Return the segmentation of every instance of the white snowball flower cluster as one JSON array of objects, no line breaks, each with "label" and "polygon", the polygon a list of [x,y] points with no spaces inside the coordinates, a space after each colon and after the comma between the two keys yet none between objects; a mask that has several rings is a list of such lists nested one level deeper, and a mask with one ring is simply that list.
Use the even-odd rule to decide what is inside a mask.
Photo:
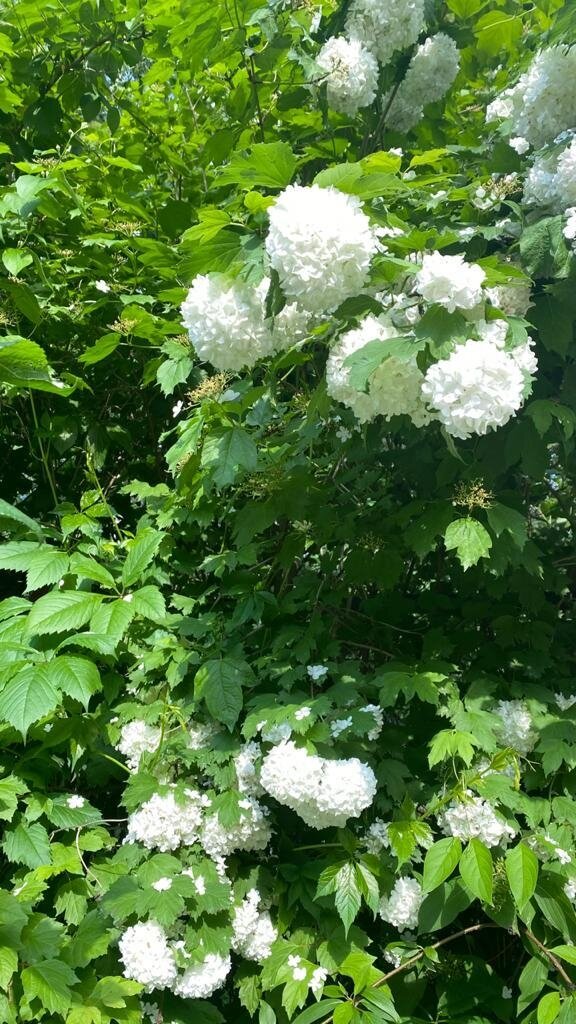
[{"label": "white snowball flower cluster", "polygon": [[267,810],[261,806],[253,796],[247,796],[239,801],[240,819],[236,824],[223,826],[217,814],[208,815],[205,819],[200,836],[200,841],[207,854],[214,859],[226,857],[235,850],[263,850],[268,844],[271,837],[271,830],[267,818]]},{"label": "white snowball flower cluster", "polygon": [[415,878],[402,877],[397,879],[389,896],[382,899],[379,908],[379,913],[383,920],[391,924],[399,930],[417,928],[419,911],[424,898],[421,885]]},{"label": "white snowball flower cluster", "polygon": [[571,902],[576,903],[576,880],[572,879],[567,882],[564,886],[564,892],[567,897]]},{"label": "white snowball flower cluster", "polygon": [[430,415],[423,401],[421,389],[424,378],[416,363],[416,353],[409,363],[390,355],[374,372],[370,380],[368,393],[361,392],[349,384],[350,369],[344,361],[371,341],[382,341],[384,353],[386,340],[398,337],[398,330],[384,313],[381,317],[367,316],[359,327],[343,333],[330,353],[326,367],[326,380],[328,395],[350,407],[360,422],[367,422],[381,414],[386,420],[396,415],[407,414],[418,427],[430,421]]},{"label": "white snowball flower cluster", "polygon": [[124,932],[119,941],[120,957],[124,965],[124,976],[143,985],[146,992],[172,987],[176,980],[177,970],[174,954],[169,945],[164,929],[156,921],[138,922]]},{"label": "white snowball flower cluster", "polygon": [[[409,67],[392,101],[387,117],[387,125],[401,132],[409,131],[422,117],[425,105],[442,99],[453,83],[459,71],[459,50],[453,39],[444,33],[438,33],[419,46],[411,60]],[[390,97],[389,93],[383,100],[384,106]]]},{"label": "white snowball flower cluster", "polygon": [[261,963],[270,956],[272,945],[278,936],[277,929],[273,926],[269,913],[265,911],[259,911],[260,893],[255,889],[251,889],[240,905],[235,908],[232,923],[233,931],[232,948],[246,958]]},{"label": "white snowball flower cluster", "polygon": [[198,840],[202,819],[202,810],[204,802],[199,792],[187,788],[185,802],[179,802],[172,792],[165,795],[156,793],[137,810],[129,816],[127,833],[125,841],[129,843],[140,842],[148,849],[156,848],[163,852],[176,849],[181,845],[190,845]]},{"label": "white snowball flower cluster", "polygon": [[175,994],[188,999],[197,999],[208,998],[218,989],[222,987],[231,968],[230,956],[224,957],[218,954],[208,954],[203,961],[188,968],[181,976],[174,987]]},{"label": "white snowball flower cluster", "polygon": [[564,237],[568,240],[572,242],[572,246],[576,247],[576,206],[567,209],[565,212],[567,218],[565,226],[563,230]]},{"label": "white snowball flower cluster", "polygon": [[417,292],[430,303],[438,303],[452,313],[457,309],[468,310],[478,305],[482,298],[482,285],[485,278],[485,271],[476,264],[468,264],[462,255],[444,255],[437,251],[424,255],[421,268],[415,279],[415,287]]},{"label": "white snowball flower cluster", "polygon": [[533,147],[538,148],[554,139],[565,129],[576,127],[576,47],[567,48],[563,45],[556,45],[538,53],[527,70],[520,78],[516,85],[504,92],[498,99],[487,107],[487,121],[505,119],[510,122],[510,134],[528,141]]},{"label": "white snowball flower cluster", "polygon": [[258,775],[257,762],[261,754],[260,746],[256,743],[251,741],[244,745],[234,759],[234,763],[239,791],[254,796],[258,796],[262,794],[263,790],[259,783]]},{"label": "white snowball flower cluster", "polygon": [[[530,337],[507,351],[508,356],[513,359],[523,375],[525,384],[536,374],[538,367],[537,358],[533,350],[534,342]],[[498,319],[491,321],[477,321],[476,330],[481,340],[489,342],[502,351],[505,346],[508,329],[508,321]]]},{"label": "white snowball flower cluster", "polygon": [[500,720],[498,728],[499,738],[502,745],[513,748],[522,754],[527,754],[533,749],[537,740],[537,735],[533,728],[533,723],[529,710],[523,702],[518,700],[504,701],[500,700],[495,710]]},{"label": "white snowball flower cluster", "polygon": [[161,729],[151,726],[141,720],[134,720],[122,726],[120,738],[116,748],[126,759],[128,767],[132,772],[137,771],[141,757],[144,753],[157,751],[161,738]]},{"label": "white snowball flower cluster", "polygon": [[367,739],[370,741],[377,739],[383,727],[384,721],[384,714],[382,709],[379,705],[369,704],[360,708],[360,710],[373,716],[374,720],[374,725],[367,733]]},{"label": "white snowball flower cluster", "polygon": [[427,371],[422,388],[424,396],[449,434],[464,439],[473,434],[485,434],[490,430],[504,425],[517,411],[523,403],[526,384],[525,374],[512,354],[501,350],[489,340],[470,340],[456,347],[449,357],[434,364]]},{"label": "white snowball flower cluster", "polygon": [[382,64],[386,64],[396,52],[414,44],[423,28],[425,20],[424,0],[352,0],[345,23],[346,34],[349,38],[358,39],[369,49]]},{"label": "white snowball flower cluster", "polygon": [[264,759],[260,779],[263,788],[280,803],[290,807],[312,828],[343,827],[349,817],[357,817],[372,803],[377,787],[375,775],[370,767],[356,758],[328,760],[317,755],[311,755],[303,748],[299,748],[291,741],[284,741],[271,749]]},{"label": "white snowball flower cluster", "polygon": [[519,280],[511,280],[504,285],[498,285],[486,289],[486,295],[493,306],[510,316],[525,317],[531,303],[531,285],[529,281]]},{"label": "white snowball flower cluster", "polygon": [[363,839],[363,843],[368,853],[378,856],[383,849],[390,849],[389,828],[389,824],[382,819],[378,818],[368,827]]},{"label": "white snowball flower cluster", "polygon": [[439,826],[446,835],[455,837],[463,841],[467,841],[473,838],[479,838],[487,847],[494,847],[507,844],[516,834],[515,830],[499,815],[495,812],[491,805],[481,798],[473,796],[472,791],[467,791],[467,799],[451,803],[437,818]]},{"label": "white snowball flower cluster", "polygon": [[216,369],[237,371],[273,353],[274,343],[269,327],[263,320],[260,300],[256,290],[239,280],[230,279],[220,274],[212,273],[196,277],[181,307],[183,323],[188,330],[190,341],[201,360],[211,363]]},{"label": "white snowball flower cluster", "polygon": [[327,96],[328,105],[335,110],[344,114],[355,115],[359,109],[370,105],[375,98],[378,82],[378,64],[371,52],[357,39],[348,40],[344,37],[332,37],[323,46],[315,61],[326,74]]},{"label": "white snowball flower cluster", "polygon": [[576,138],[573,138],[570,144],[558,153],[544,153],[538,154],[526,179],[523,198],[525,203],[529,205],[548,206],[559,212],[563,212],[573,207],[576,203]]},{"label": "white snowball flower cluster", "polygon": [[266,241],[266,249],[271,265],[278,273],[282,287],[289,300],[297,301],[302,308],[311,312],[323,313],[332,311],[347,298],[358,294],[366,283],[371,259],[378,248],[378,239],[357,197],[346,195],[331,187],[290,185],[280,195],[269,211],[270,229]]},{"label": "white snowball flower cluster", "polygon": [[558,707],[562,711],[566,711],[573,707],[576,703],[576,694],[566,696],[560,693],[555,693],[555,701]]}]

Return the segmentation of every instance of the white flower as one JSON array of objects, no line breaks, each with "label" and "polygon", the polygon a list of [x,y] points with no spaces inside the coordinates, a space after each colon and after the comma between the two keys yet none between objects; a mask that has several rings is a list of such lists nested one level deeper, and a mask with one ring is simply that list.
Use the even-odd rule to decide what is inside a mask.
[{"label": "white flower", "polygon": [[261,753],[260,748],[257,743],[252,741],[245,744],[240,751],[234,758],[234,763],[239,791],[245,793],[255,796],[259,795],[263,792],[258,780],[258,775],[256,763],[259,758]]},{"label": "white flower", "polygon": [[210,741],[217,731],[216,726],[212,724],[194,723],[190,723],[188,729],[188,748],[192,750],[197,750],[204,749],[209,746]]},{"label": "white flower", "polygon": [[175,994],[187,999],[197,999],[208,998],[218,989],[222,987],[231,968],[231,962],[230,957],[223,957],[218,954],[208,954],[203,961],[188,968],[178,979],[174,987]]},{"label": "white flower", "polygon": [[564,891],[567,897],[571,902],[576,903],[576,880],[569,880],[564,886]]},{"label": "white flower", "polygon": [[418,427],[429,421],[430,416],[422,400],[421,387],[424,378],[416,363],[416,353],[408,360],[400,359],[392,355],[382,361],[370,377],[368,394],[349,384],[350,367],[345,364],[346,359],[372,341],[381,341],[383,356],[386,352],[386,340],[398,337],[399,332],[387,315],[365,317],[359,327],[344,333],[330,352],[326,367],[326,382],[328,395],[350,407],[360,422],[370,421],[380,414],[387,420],[396,415],[407,414]]},{"label": "white flower", "polygon": [[152,888],[159,892],[167,891],[171,889],[173,880],[168,877],[162,877],[152,884]]},{"label": "white flower", "polygon": [[301,981],[305,979],[307,974],[307,969],[304,967],[295,967],[292,972],[293,979],[297,981]]},{"label": "white flower", "polygon": [[576,206],[572,207],[569,207],[565,212],[567,219],[565,226],[563,230],[564,237],[573,242],[576,240]]},{"label": "white flower", "polygon": [[451,803],[437,818],[439,826],[447,836],[452,836],[467,841],[472,838],[479,838],[487,847],[494,847],[507,844],[516,834],[515,830],[484,800],[478,797],[474,797],[471,792],[467,791],[467,799]]},{"label": "white flower", "polygon": [[388,831],[389,825],[383,819],[377,818],[369,827],[364,837],[363,842],[368,852],[374,855],[379,855],[382,850],[390,848],[389,832]]},{"label": "white flower", "polygon": [[422,389],[423,394],[448,433],[455,437],[466,438],[474,434],[482,435],[505,424],[516,413],[523,403],[526,381],[524,373],[511,354],[499,349],[489,340],[471,340],[457,346],[448,358],[439,361],[431,366],[426,373]]},{"label": "white flower", "polygon": [[126,758],[128,766],[133,773],[138,770],[140,759],[145,752],[153,752],[158,749],[162,734],[160,729],[149,725],[141,720],[134,720],[122,726],[120,738],[115,748]]},{"label": "white flower", "polygon": [[574,127],[574,111],[576,107],[576,47],[567,48],[563,43],[549,48],[537,54],[527,70],[514,86],[504,92],[502,96],[487,107],[487,121],[503,118],[510,121],[510,131],[515,136],[520,136],[536,148],[552,141],[565,129]]},{"label": "white flower", "polygon": [[292,968],[296,967],[300,964],[301,960],[301,956],[297,955],[290,954],[287,959],[287,965]]},{"label": "white flower", "polygon": [[307,668],[307,673],[310,678],[314,681],[318,681],[323,678],[327,675],[329,670],[327,666],[319,665],[308,665]]},{"label": "white flower", "polygon": [[511,999],[513,995],[513,990],[506,986],[504,986],[502,990],[502,998],[506,1000]]},{"label": "white flower", "polygon": [[331,37],[323,46],[316,59],[316,64],[326,73],[327,95],[328,105],[338,112],[352,115],[356,114],[358,110],[371,104],[375,97],[378,83],[378,64],[371,52],[357,39],[349,40],[343,37]]},{"label": "white flower", "polygon": [[73,795],[68,797],[66,802],[68,807],[71,809],[82,809],[86,801],[84,797],[77,795]]},{"label": "white flower", "polygon": [[135,812],[129,816],[127,835],[125,841],[129,843],[140,842],[148,849],[158,848],[162,852],[175,849],[181,845],[191,845],[198,840],[202,817],[202,800],[199,793],[193,790],[188,790],[185,802],[179,803],[172,792],[166,795],[155,794]]},{"label": "white flower", "polygon": [[336,431],[336,437],[343,443],[349,440],[352,436],[352,432],[342,425]]},{"label": "white flower", "polygon": [[537,156],[526,180],[523,199],[525,203],[540,206],[550,206],[554,211],[562,212],[572,209],[576,204],[576,138],[559,153],[549,153],[545,151]]},{"label": "white flower", "polygon": [[352,720],[351,716],[346,718],[333,721],[330,725],[330,730],[333,738],[337,738],[340,734],[350,728],[352,724]]},{"label": "white flower", "polygon": [[110,285],[104,280],[100,279],[94,283],[94,287],[99,291],[103,293],[110,293],[111,289]]},{"label": "white flower", "polygon": [[565,696],[559,693],[555,693],[555,701],[558,707],[561,711],[565,711],[569,709],[576,704],[576,695]]},{"label": "white flower", "polygon": [[370,742],[377,739],[383,727],[384,719],[382,708],[379,705],[369,704],[360,708],[360,710],[373,716],[375,724],[367,733],[367,737]]},{"label": "white flower", "polygon": [[278,932],[272,923],[269,913],[259,911],[260,895],[256,889],[251,889],[240,905],[235,908],[232,921],[233,933],[232,948],[246,958],[261,963],[270,956],[272,945],[278,936]]},{"label": "white flower", "polygon": [[177,971],[174,955],[168,944],[166,935],[162,927],[155,921],[137,923],[125,931],[119,941],[120,957],[124,965],[124,977],[142,983],[145,992],[172,987],[176,979]]},{"label": "white flower", "polygon": [[372,51],[381,64],[387,64],[396,51],[405,49],[415,43],[424,25],[425,18],[424,9],[424,0],[352,0],[345,23],[345,30],[348,37],[358,39]]},{"label": "white flower", "polygon": [[197,894],[201,896],[206,894],[206,885],[205,880],[203,876],[197,876],[194,880],[194,884]]},{"label": "white flower", "polygon": [[265,790],[282,804],[290,807],[311,827],[319,829],[335,826],[343,827],[349,817],[357,817],[371,804],[376,792],[376,779],[371,768],[356,758],[331,760],[308,754],[306,750],[298,747],[291,741],[285,741],[270,750],[263,761],[260,781]]},{"label": "white flower", "polygon": [[314,969],[309,982],[309,986],[315,996],[319,996],[321,993],[328,976],[328,971],[322,967],[318,967]]},{"label": "white flower", "polygon": [[509,139],[509,145],[520,155],[524,155],[530,148],[530,144],[527,139],[526,139],[521,136],[519,136]]},{"label": "white flower", "polygon": [[423,898],[422,887],[416,879],[402,877],[396,880],[392,891],[389,897],[385,897],[380,901],[379,912],[380,916],[399,930],[407,928],[412,929],[417,928],[419,911]]},{"label": "white flower", "polygon": [[269,843],[271,836],[271,830],[267,818],[267,811],[253,796],[248,796],[239,802],[240,812],[240,820],[234,825],[223,826],[217,814],[209,815],[205,818],[200,837],[201,844],[208,855],[215,860],[219,858],[224,858],[236,850],[242,850],[251,851],[264,849]]},{"label": "white flower", "polygon": [[172,414],[173,418],[178,417],[181,412],[183,408],[183,402],[179,399],[172,408]]},{"label": "white flower", "polygon": [[300,721],[305,719],[310,716],[311,712],[311,708],[306,706],[305,707],[299,708],[294,714],[295,719]]},{"label": "white flower", "polygon": [[378,248],[378,240],[357,198],[340,192],[331,187],[289,185],[269,210],[270,228],[265,247],[272,267],[278,272],[282,288],[289,299],[298,302],[303,309],[313,312],[330,312],[347,298],[358,294],[366,283],[371,259]]},{"label": "white flower", "polygon": [[522,754],[527,754],[532,750],[536,742],[537,736],[533,729],[532,719],[529,710],[523,702],[518,700],[504,701],[499,701],[495,710],[500,720],[498,729],[500,744],[513,748]]},{"label": "white flower", "polygon": [[188,331],[191,343],[201,360],[209,362],[217,369],[238,371],[247,366],[251,366],[274,351],[274,341],[268,325],[263,319],[261,298],[256,289],[239,280],[228,278],[221,274],[213,273],[196,277],[181,307],[183,322]]},{"label": "white flower", "polygon": [[[424,107],[428,104],[440,100],[449,89],[456,77],[459,69],[459,50],[453,39],[443,33],[439,33],[419,45],[412,59],[405,76],[392,100],[387,119],[387,125],[399,131],[408,131],[422,118]],[[383,106],[391,97],[390,92],[383,100]]]},{"label": "white flower", "polygon": [[415,279],[415,288],[428,302],[441,304],[450,312],[460,309],[471,309],[482,300],[482,285],[485,278],[485,271],[476,264],[467,264],[462,255],[444,255],[436,251],[431,254],[424,255],[421,268]]},{"label": "white flower", "polygon": [[499,285],[486,289],[486,294],[493,306],[510,316],[524,317],[531,305],[530,301],[531,285],[529,281],[512,279],[504,285]]},{"label": "white flower", "polygon": [[282,722],[278,723],[274,723],[268,726],[266,723],[262,723],[262,737],[265,742],[277,743],[283,740],[289,739],[292,734],[292,728],[289,722]]}]

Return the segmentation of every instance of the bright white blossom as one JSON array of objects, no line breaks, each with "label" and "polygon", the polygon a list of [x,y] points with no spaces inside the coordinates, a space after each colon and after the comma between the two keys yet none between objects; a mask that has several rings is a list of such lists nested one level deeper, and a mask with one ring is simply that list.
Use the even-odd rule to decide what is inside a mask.
[{"label": "bright white blossom", "polygon": [[444,255],[436,251],[432,253],[424,255],[421,268],[415,279],[415,288],[428,302],[440,304],[450,312],[460,309],[472,309],[482,300],[482,285],[485,278],[485,271],[476,264],[468,264],[462,255]]},{"label": "bright white blossom", "polygon": [[160,729],[149,725],[141,720],[134,720],[122,726],[120,738],[115,748],[126,758],[129,769],[134,772],[138,770],[140,759],[144,753],[157,751],[162,735]]},{"label": "bright white blossom", "polygon": [[152,884],[152,888],[159,892],[165,891],[169,891],[171,889],[173,882],[172,878],[166,877],[162,877]]},{"label": "bright white blossom", "polygon": [[290,807],[311,827],[319,829],[335,826],[342,828],[350,817],[358,817],[372,802],[377,788],[375,775],[370,767],[356,758],[331,760],[310,754],[303,748],[298,747],[291,741],[285,741],[271,749],[264,759],[261,772],[261,783],[266,791],[280,803]]},{"label": "bright white blossom", "polygon": [[463,841],[467,841],[473,838],[479,838],[487,847],[494,847],[507,844],[516,834],[515,830],[499,815],[495,812],[491,805],[481,798],[474,796],[467,790],[467,799],[451,803],[437,818],[439,826],[446,835],[455,837]]},{"label": "bright white blossom", "polygon": [[[387,126],[403,132],[408,131],[422,118],[425,105],[442,99],[453,83],[459,70],[459,50],[453,39],[443,32],[427,39],[416,49],[405,76],[392,100],[387,119]],[[383,104],[388,100],[385,96]]]},{"label": "bright white blossom", "polygon": [[576,704],[576,695],[572,695],[566,696],[560,693],[555,693],[555,701],[558,707],[561,711],[565,711],[569,709]]},{"label": "bright white blossom", "polygon": [[309,986],[314,995],[319,996],[321,993],[328,976],[328,971],[322,967],[316,967],[313,972],[309,982]]},{"label": "bright white blossom", "polygon": [[497,705],[495,711],[500,720],[498,728],[499,738],[502,745],[513,748],[522,754],[528,754],[533,748],[537,739],[537,735],[533,728],[533,723],[529,710],[523,702],[518,700],[501,701]]},{"label": "bright white blossom", "polygon": [[230,956],[224,957],[218,954],[208,954],[203,961],[188,968],[179,978],[174,987],[175,994],[187,999],[197,999],[208,998],[217,990],[222,987],[231,968]]},{"label": "bright white blossom", "polygon": [[537,155],[525,182],[524,199],[525,204],[547,207],[551,207],[554,211],[562,213],[571,209],[576,205],[576,138],[573,138],[569,145],[559,152],[550,152],[545,150]]},{"label": "bright white blossom", "polygon": [[300,721],[305,719],[310,716],[311,712],[311,708],[306,706],[305,707],[299,708],[294,714],[295,719]]},{"label": "bright white blossom", "polygon": [[360,708],[360,710],[373,716],[374,720],[374,726],[368,731],[367,736],[368,740],[371,741],[377,739],[383,727],[384,721],[384,717],[382,708],[379,705],[369,704]]},{"label": "bright white blossom", "polygon": [[345,364],[346,359],[372,341],[381,341],[383,356],[386,352],[386,341],[398,337],[399,332],[387,315],[383,314],[377,318],[371,315],[365,318],[359,327],[346,332],[340,337],[330,352],[326,367],[326,382],[328,395],[350,407],[360,422],[370,421],[380,414],[387,420],[396,415],[407,414],[417,426],[422,426],[431,419],[422,398],[421,388],[424,378],[416,362],[416,350],[413,357],[401,359],[391,355],[384,359],[370,377],[368,394],[349,384],[350,367]]},{"label": "bright white blossom", "polygon": [[182,802],[178,801],[172,792],[165,795],[155,794],[135,812],[129,816],[127,835],[125,841],[129,843],[140,842],[148,849],[156,848],[163,852],[175,849],[181,845],[190,845],[198,840],[202,817],[202,798],[196,790],[186,790],[186,796]]},{"label": "bright white blossom", "polygon": [[564,886],[564,891],[567,897],[571,902],[576,903],[576,880],[570,879]]},{"label": "bright white blossom", "polygon": [[314,681],[318,681],[323,678],[327,675],[329,670],[327,666],[321,665],[308,665],[307,668],[307,673],[310,678]]},{"label": "bright white blossom", "polygon": [[565,226],[563,230],[564,237],[573,243],[576,241],[576,206],[573,207],[569,207],[565,212],[567,218]]},{"label": "bright white blossom", "polygon": [[363,841],[365,847],[368,852],[374,855],[379,855],[382,850],[390,848],[389,829],[388,823],[378,817],[369,827],[364,836]]},{"label": "bright white blossom", "polygon": [[138,923],[128,928],[122,935],[119,941],[120,957],[124,966],[124,977],[142,983],[145,992],[172,987],[176,979],[177,971],[174,955],[169,945],[164,929],[155,921]]},{"label": "bright white blossom", "polygon": [[424,0],[352,0],[345,23],[345,30],[348,37],[357,39],[370,49],[381,64],[387,64],[396,51],[405,49],[415,43],[423,28],[425,19],[424,8]]},{"label": "bright white blossom", "polygon": [[380,245],[357,197],[342,193],[331,187],[289,185],[269,210],[270,229],[266,241],[266,248],[271,265],[278,273],[283,290],[290,300],[297,301],[303,309],[319,313],[332,311],[347,298],[358,294],[366,283],[371,259]]},{"label": "bright white blossom", "polygon": [[564,45],[556,45],[542,51],[536,55],[529,67],[514,86],[508,89],[496,100],[488,106],[486,117],[488,121],[504,119],[508,121],[510,133],[528,141],[533,147],[538,148],[553,140],[564,130],[575,127],[576,91],[576,47],[568,48]]},{"label": "bright white blossom", "polygon": [[378,64],[372,53],[357,39],[349,40],[343,37],[331,37],[322,47],[316,59],[316,63],[326,74],[324,80],[327,86],[327,100],[330,107],[339,112],[351,115],[356,114],[358,110],[371,104],[375,97],[378,83]]},{"label": "bright white blossom", "polygon": [[334,721],[330,724],[330,728],[331,734],[333,738],[337,738],[341,733],[345,731],[352,726],[352,717],[348,717],[344,719],[339,719]]},{"label": "bright white blossom", "polygon": [[474,434],[482,435],[505,424],[516,413],[523,403],[527,381],[523,370],[511,353],[503,351],[488,340],[470,340],[456,347],[448,358],[439,361],[428,368],[422,388],[423,394],[448,433],[455,437],[466,438]]},{"label": "bright white blossom", "polygon": [[239,792],[246,793],[256,797],[262,793],[262,789],[259,784],[258,777],[257,762],[261,753],[259,745],[252,741],[245,744],[240,751],[234,758],[234,762]]},{"label": "bright white blossom", "polygon": [[389,897],[385,897],[380,901],[379,913],[383,920],[391,924],[399,930],[417,928],[419,911],[424,897],[420,883],[415,879],[402,877],[397,879]]},{"label": "bright white blossom", "polygon": [[520,136],[509,139],[509,145],[520,155],[524,155],[530,148],[530,144],[527,139]]},{"label": "bright white blossom", "polygon": [[66,802],[68,807],[71,809],[81,809],[84,805],[86,801],[84,797],[77,795],[73,795],[68,797]]},{"label": "bright white blossom", "polygon": [[261,963],[270,956],[272,945],[278,936],[277,929],[273,926],[269,913],[265,911],[259,911],[260,895],[256,889],[251,889],[240,905],[235,908],[232,921],[233,933],[232,948],[243,956],[250,960],[254,960]]},{"label": "bright white blossom", "polygon": [[210,363],[217,369],[238,371],[247,366],[251,366],[274,351],[274,342],[269,326],[263,319],[261,300],[256,290],[240,280],[228,278],[218,273],[196,276],[181,308],[183,322],[188,331],[191,343],[200,359]]},{"label": "bright white blossom", "polygon": [[99,291],[105,294],[110,293],[111,289],[110,285],[104,280],[100,279],[94,283],[94,287]]},{"label": "bright white blossom", "polygon": [[205,819],[201,832],[200,841],[207,854],[214,859],[226,857],[235,850],[262,850],[269,844],[271,832],[267,817],[267,810],[261,806],[253,796],[247,796],[239,802],[240,820],[233,825],[223,825],[217,814],[208,815]]}]

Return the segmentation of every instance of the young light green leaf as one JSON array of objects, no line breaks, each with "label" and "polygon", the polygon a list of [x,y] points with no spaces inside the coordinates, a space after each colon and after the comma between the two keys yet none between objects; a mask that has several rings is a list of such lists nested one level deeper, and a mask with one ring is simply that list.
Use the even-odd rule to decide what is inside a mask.
[{"label": "young light green leaf", "polygon": [[60,693],[42,666],[31,666],[21,669],[6,685],[0,693],[0,721],[7,722],[20,732],[25,739],[30,726],[55,709],[59,703]]},{"label": "young light green leaf", "polygon": [[538,879],[539,863],[535,854],[526,844],[521,842],[507,851],[505,859],[506,872],[511,891],[518,910],[522,911],[534,893]]},{"label": "young light green leaf", "polygon": [[429,892],[435,889],[450,876],[460,860],[462,849],[460,840],[453,837],[447,837],[437,841],[428,850],[424,859],[423,878],[423,892]]},{"label": "young light green leaf", "polygon": [[470,516],[453,521],[447,528],[444,535],[446,550],[455,550],[458,558],[464,570],[474,565],[483,557],[487,557],[492,545],[492,541],[488,532],[480,522]]},{"label": "young light green leaf", "polygon": [[72,998],[70,986],[78,982],[78,978],[70,966],[57,959],[50,959],[26,968],[22,971],[21,979],[25,995],[28,1000],[38,997],[43,1007],[51,1013],[65,1014],[71,1003]]},{"label": "young light green leaf", "polygon": [[491,904],[493,887],[493,861],[489,850],[478,839],[474,838],[469,841],[460,859],[459,868],[460,875],[466,885],[474,895],[484,902]]},{"label": "young light green leaf", "polygon": [[2,847],[7,858],[14,863],[23,864],[32,869],[48,864],[51,860],[49,836],[45,828],[37,821],[29,825],[20,824],[13,829],[6,831]]},{"label": "young light green leaf", "polygon": [[122,571],[122,582],[126,588],[141,578],[155,555],[163,538],[163,533],[150,527],[143,527],[132,540],[128,542],[128,553]]},{"label": "young light green leaf", "polygon": [[63,632],[78,629],[87,623],[101,603],[101,597],[90,593],[77,591],[53,591],[41,597],[35,602],[28,616],[26,628],[28,635],[40,635]]}]

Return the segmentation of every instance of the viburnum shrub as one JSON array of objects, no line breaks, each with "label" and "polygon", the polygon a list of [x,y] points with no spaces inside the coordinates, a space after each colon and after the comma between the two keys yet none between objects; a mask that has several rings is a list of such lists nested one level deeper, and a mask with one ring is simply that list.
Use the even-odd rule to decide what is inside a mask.
[{"label": "viburnum shrub", "polygon": [[91,1024],[573,1024],[576,1019],[576,684],[574,674],[576,350],[576,19],[573,0],[351,0],[341,6],[282,0],[71,0],[63,4],[13,0],[0,23],[0,439],[3,471],[0,536],[0,1023]]}]

